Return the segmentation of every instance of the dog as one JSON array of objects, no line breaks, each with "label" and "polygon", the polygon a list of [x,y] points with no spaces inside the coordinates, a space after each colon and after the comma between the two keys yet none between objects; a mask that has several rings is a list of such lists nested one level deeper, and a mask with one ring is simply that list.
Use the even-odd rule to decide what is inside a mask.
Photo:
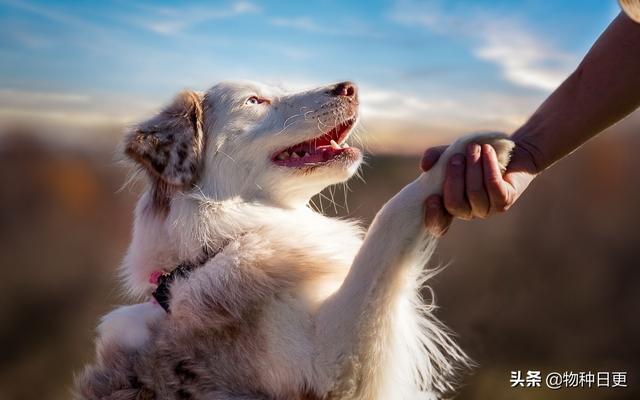
[{"label": "dog", "polygon": [[476,134],[462,138],[450,146],[430,172],[422,174],[383,206],[366,232],[354,221],[326,217],[308,207],[309,199],[327,186],[346,181],[360,168],[363,151],[346,143],[359,120],[357,87],[349,81],[293,93],[254,82],[219,83],[204,94],[186,90],[156,116],[132,128],[124,140],[123,151],[148,177],[149,186],[136,206],[132,241],[122,265],[123,282],[131,295],[148,299],[143,303],[120,307],[103,317],[98,332],[96,361],[76,377],[75,396],[82,399],[200,399],[223,400],[356,399],[360,400],[437,399],[454,389],[457,373],[471,362],[421,297],[420,290],[435,270],[424,269],[437,241],[423,226],[423,203],[429,195],[441,193],[446,163],[453,153],[463,152],[468,143],[492,144],[505,168],[514,144],[502,134]]}]

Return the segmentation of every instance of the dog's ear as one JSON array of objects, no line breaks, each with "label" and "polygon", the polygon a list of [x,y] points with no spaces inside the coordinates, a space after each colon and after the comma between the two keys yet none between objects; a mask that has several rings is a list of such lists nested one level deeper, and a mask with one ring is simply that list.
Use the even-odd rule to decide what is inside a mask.
[{"label": "dog's ear", "polygon": [[127,135],[124,145],[125,154],[140,164],[153,176],[158,178],[167,185],[177,188],[187,188],[195,182],[200,172],[204,148],[202,95],[192,91],[185,91],[176,96],[175,100],[157,115],[149,120],[139,124]]}]

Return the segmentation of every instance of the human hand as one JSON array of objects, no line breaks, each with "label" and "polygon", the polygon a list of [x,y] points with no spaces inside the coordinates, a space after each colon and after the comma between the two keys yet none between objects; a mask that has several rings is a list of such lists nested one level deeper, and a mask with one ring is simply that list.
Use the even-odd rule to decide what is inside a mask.
[{"label": "human hand", "polygon": [[[447,167],[442,197],[435,195],[427,198],[425,210],[425,225],[436,237],[445,234],[454,216],[466,220],[485,217],[508,210],[517,200],[538,173],[532,155],[517,141],[505,174],[501,173],[495,151],[490,145],[470,144],[466,150],[466,154],[457,154],[452,156]],[[421,168],[426,172],[435,165],[447,146],[438,146],[426,150],[421,162]]]}]

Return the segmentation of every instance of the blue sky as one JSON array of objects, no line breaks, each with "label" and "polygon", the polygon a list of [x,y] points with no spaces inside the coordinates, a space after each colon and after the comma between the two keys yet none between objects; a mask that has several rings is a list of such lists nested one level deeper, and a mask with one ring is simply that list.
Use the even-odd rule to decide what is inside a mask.
[{"label": "blue sky", "polygon": [[513,130],[568,75],[618,11],[616,2],[603,0],[561,1],[340,1],[318,0],[313,2],[257,1],[150,2],[120,1],[0,1],[0,120],[24,119],[86,128],[101,125],[122,125],[144,117],[170,99],[174,93],[183,88],[203,90],[223,79],[247,79],[264,81],[294,89],[348,79],[360,84],[364,123],[374,151],[418,151],[422,147],[468,131],[484,129]]}]

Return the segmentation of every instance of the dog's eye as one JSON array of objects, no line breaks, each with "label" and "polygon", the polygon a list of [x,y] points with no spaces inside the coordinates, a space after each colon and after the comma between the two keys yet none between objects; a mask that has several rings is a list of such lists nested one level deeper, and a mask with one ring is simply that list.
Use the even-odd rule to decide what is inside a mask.
[{"label": "dog's eye", "polygon": [[269,102],[268,100],[261,98],[260,98],[256,96],[251,96],[253,97],[248,98],[245,103],[247,105],[256,105],[266,103],[268,104]]}]

